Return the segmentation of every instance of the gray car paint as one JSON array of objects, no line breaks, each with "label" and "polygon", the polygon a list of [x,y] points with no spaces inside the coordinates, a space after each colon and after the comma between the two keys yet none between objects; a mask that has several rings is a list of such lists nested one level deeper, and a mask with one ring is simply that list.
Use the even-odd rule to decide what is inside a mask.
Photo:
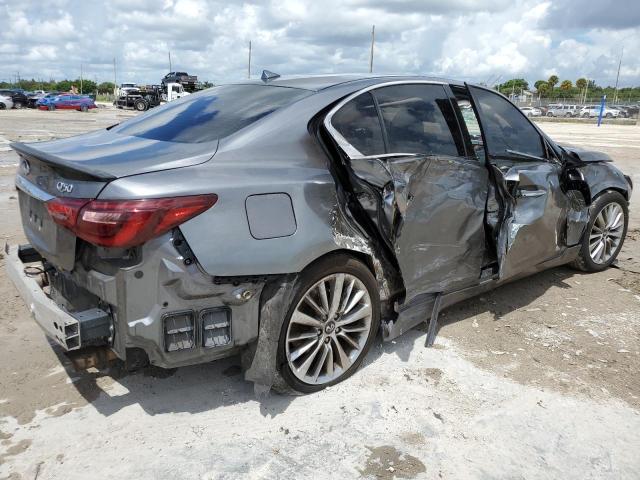
[{"label": "gray car paint", "polygon": [[[72,172],[57,168],[56,178],[77,181],[73,169],[94,177],[85,188],[93,188],[100,199],[156,198],[206,193],[218,193],[218,204],[175,230],[142,246],[141,262],[109,272],[79,268],[65,274],[112,306],[114,331],[113,349],[124,360],[130,348],[143,348],[153,364],[168,367],[204,362],[232,354],[247,346],[247,378],[268,386],[278,381],[277,341],[300,272],[316,259],[335,251],[348,250],[368,258],[379,282],[383,300],[394,299],[396,313],[383,320],[383,332],[388,340],[427,318],[434,292],[445,292],[444,305],[466,298],[510,279],[573,260],[577,252],[576,247],[558,251],[557,243],[541,246],[541,263],[530,257],[521,263],[514,254],[510,274],[465,287],[470,271],[480,265],[480,226],[475,222],[458,222],[457,248],[445,245],[426,260],[419,255],[419,243],[437,245],[436,239],[417,238],[425,219],[418,213],[433,208],[431,228],[453,226],[445,211],[452,200],[459,199],[475,214],[487,189],[465,186],[464,178],[448,177],[449,189],[435,183],[417,181],[447,158],[433,158],[421,168],[411,161],[385,160],[386,169],[380,170],[378,161],[353,171],[371,184],[387,185],[390,171],[392,187],[387,201],[405,222],[398,233],[388,226],[380,231],[394,234],[386,240],[399,247],[394,259],[380,246],[380,238],[365,228],[345,200],[347,189],[336,176],[332,158],[308,126],[314,117],[350,94],[400,78],[356,77],[277,79],[280,84],[313,89],[315,93],[264,118],[213,145],[181,148],[162,142],[127,140],[136,151],[132,164],[127,167],[125,139],[103,157],[98,154],[100,142],[109,137],[104,131],[59,143],[47,142],[41,155],[39,145],[13,147],[26,159],[34,157],[37,166],[61,165]],[[227,347],[166,353],[162,347],[162,314],[167,311],[202,308],[221,305],[232,309],[233,343]],[[252,234],[246,210],[247,197],[265,194],[288,194],[296,224],[295,233],[277,238],[258,239]],[[515,207],[515,216],[506,231],[505,256],[520,250],[517,231],[556,236],[562,225],[547,225],[543,216],[548,209],[569,209],[558,197],[560,187],[554,183],[549,206],[531,196]],[[628,194],[631,186],[611,164],[591,163],[579,167],[594,191],[619,187]],[[549,180],[550,171],[528,167],[518,174],[535,186]],[[186,265],[185,253],[175,249],[174,235],[185,238],[196,262]],[[83,137],[93,143],[86,161],[81,160]],[[409,201],[410,195],[425,195],[419,210]],[[147,155],[160,154],[158,167],[149,167]],[[37,177],[23,170],[18,174],[28,182],[37,182]],[[443,81],[403,76],[403,82]],[[446,275],[447,261],[463,274]],[[408,285],[407,291],[398,300],[397,287]],[[52,194],[52,183],[48,179],[43,187]],[[247,300],[241,294],[250,290]]]}]

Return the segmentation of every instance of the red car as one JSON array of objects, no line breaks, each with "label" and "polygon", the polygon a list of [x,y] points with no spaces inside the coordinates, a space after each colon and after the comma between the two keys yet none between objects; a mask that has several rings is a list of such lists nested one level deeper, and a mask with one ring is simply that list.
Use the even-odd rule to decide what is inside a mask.
[{"label": "red car", "polygon": [[90,109],[97,108],[93,99],[87,96],[68,94],[60,95],[50,98],[43,98],[38,101],[38,109],[43,110],[67,109],[83,111],[87,111]]}]

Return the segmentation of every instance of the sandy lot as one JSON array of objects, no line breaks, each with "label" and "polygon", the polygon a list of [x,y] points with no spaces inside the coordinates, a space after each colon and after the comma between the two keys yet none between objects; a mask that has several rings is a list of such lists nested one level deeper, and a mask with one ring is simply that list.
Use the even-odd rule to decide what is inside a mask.
[{"label": "sandy lot", "polygon": [[[301,397],[254,397],[253,386],[242,379],[238,358],[169,372],[150,369],[129,375],[117,370],[76,373],[65,356],[44,337],[0,267],[0,479],[169,478],[192,479],[282,478],[463,478],[636,479],[640,470],[640,228],[640,126],[589,125],[544,123],[541,127],[557,140],[609,152],[637,186],[632,202],[631,228],[617,268],[589,276],[561,266],[444,310],[435,349],[424,349],[424,329],[417,329],[389,344],[376,344],[360,371],[346,382],[317,394]],[[13,183],[16,159],[6,146],[6,141],[47,139],[112,125],[133,114],[107,109],[89,113],[16,111],[0,112],[0,241],[23,242]]]}]

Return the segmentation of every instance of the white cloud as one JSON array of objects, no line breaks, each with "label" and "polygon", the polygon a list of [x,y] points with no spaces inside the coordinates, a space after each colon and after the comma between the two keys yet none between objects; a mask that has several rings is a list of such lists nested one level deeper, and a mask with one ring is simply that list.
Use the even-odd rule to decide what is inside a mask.
[{"label": "white cloud", "polygon": [[[0,12],[7,21],[0,33],[0,62],[3,72],[20,72],[21,77],[78,77],[81,62],[86,75],[103,80],[113,79],[113,57],[117,59],[119,79],[156,84],[168,70],[168,54],[171,50],[172,67],[218,83],[246,77],[248,42],[252,41],[253,74],[257,76],[263,67],[284,74],[368,72],[371,24],[376,24],[375,72],[383,73],[435,74],[474,81],[518,76],[533,81],[554,73],[573,80],[584,75],[606,85],[614,83],[621,46],[626,46],[621,77],[622,85],[640,84],[640,9],[632,7],[623,15],[597,13],[619,8],[614,1],[600,2],[598,9],[588,7],[581,15],[575,0],[503,0],[482,2],[467,0],[328,0],[316,1],[274,0],[257,2],[189,0],[111,0],[107,2],[4,0]],[[557,19],[573,16],[571,22]]]}]

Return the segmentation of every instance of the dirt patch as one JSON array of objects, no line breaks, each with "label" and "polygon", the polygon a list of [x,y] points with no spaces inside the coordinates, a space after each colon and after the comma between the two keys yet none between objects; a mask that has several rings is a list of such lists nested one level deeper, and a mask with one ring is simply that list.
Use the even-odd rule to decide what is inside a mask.
[{"label": "dirt patch", "polygon": [[[640,299],[638,293],[640,275],[630,272],[640,251],[640,242],[630,238],[625,245],[625,255],[620,259],[619,268],[589,275],[563,266],[504,286],[483,296],[447,309],[441,316],[442,328],[439,334],[452,339],[466,350],[468,358],[482,368],[496,371],[504,376],[525,384],[553,388],[564,393],[579,393],[603,399],[613,394],[635,408],[640,407],[640,379],[635,372],[640,371]],[[604,301],[602,291],[608,292]]]},{"label": "dirt patch", "polygon": [[426,466],[418,459],[408,454],[404,454],[392,446],[366,447],[371,451],[365,466],[360,472],[362,477],[384,480],[391,480],[397,478],[411,479],[422,473],[426,473]]},{"label": "dirt patch", "polygon": [[400,435],[400,439],[405,443],[412,446],[420,446],[425,444],[426,440],[425,436],[421,433],[417,432],[407,432]]},{"label": "dirt patch", "polygon": [[32,441],[27,439],[20,441],[17,443],[8,447],[4,454],[0,455],[0,465],[3,464],[6,458],[20,454],[28,449],[31,445]]}]

